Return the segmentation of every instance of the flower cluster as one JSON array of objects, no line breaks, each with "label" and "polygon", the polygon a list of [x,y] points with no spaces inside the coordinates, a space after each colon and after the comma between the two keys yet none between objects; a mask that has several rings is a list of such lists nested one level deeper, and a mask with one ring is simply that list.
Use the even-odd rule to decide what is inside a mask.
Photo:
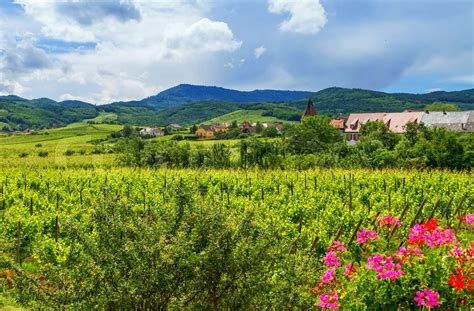
[{"label": "flower cluster", "polygon": [[345,265],[345,269],[344,274],[345,275],[350,279],[354,278],[353,277],[353,273],[354,275],[355,270],[353,266],[353,263],[349,263]]},{"label": "flower cluster", "polygon": [[396,261],[402,264],[406,262],[410,257],[414,258],[419,257],[417,258],[424,262],[424,255],[421,253],[419,248],[415,247],[416,248],[404,247],[400,247],[398,251],[396,253]]},{"label": "flower cluster", "polygon": [[323,308],[332,309],[339,309],[339,305],[338,302],[339,298],[337,294],[333,289],[329,294],[322,294],[319,296],[320,302],[316,305]]},{"label": "flower cluster", "polygon": [[417,306],[421,306],[424,305],[428,307],[433,308],[441,305],[441,303],[438,299],[439,297],[439,293],[434,291],[431,289],[425,289],[421,292],[417,290],[416,296],[413,300],[417,303]]},{"label": "flower cluster", "polygon": [[450,275],[450,279],[448,280],[448,284],[452,286],[455,290],[460,291],[464,289],[465,288],[472,292],[474,281],[473,279],[468,280],[466,284],[466,280],[467,276],[463,274],[460,268],[459,268],[457,269],[456,270],[457,274],[451,273]]},{"label": "flower cluster", "polygon": [[380,239],[376,231],[364,228],[359,232],[357,234],[358,240],[357,238],[357,243],[361,244],[365,243],[370,240],[371,241],[375,241],[373,240],[379,241]]},{"label": "flower cluster", "polygon": [[471,226],[472,226],[472,225],[474,221],[474,214],[468,213],[470,214],[468,214],[464,217],[464,221],[466,225]]},{"label": "flower cluster", "polygon": [[454,237],[453,233],[451,229],[441,230],[437,227],[437,221],[434,219],[427,222],[426,221],[421,224],[416,224],[410,231],[408,242],[408,244],[413,245],[417,245],[421,247],[426,243],[430,248],[447,244],[452,244],[454,241]]},{"label": "flower cluster", "polygon": [[341,265],[340,260],[335,251],[329,251],[324,258],[324,265],[329,266],[335,267],[339,267]]},{"label": "flower cluster", "polygon": [[335,270],[335,268],[331,269],[329,269],[324,273],[322,277],[321,284],[330,283],[334,280]]},{"label": "flower cluster", "polygon": [[387,215],[379,218],[379,226],[388,226],[389,228],[396,227],[394,226],[400,227],[400,220],[393,216]]},{"label": "flower cluster", "polygon": [[344,242],[341,242],[336,240],[336,241],[333,242],[331,246],[328,247],[328,250],[329,252],[334,251],[341,252],[341,253],[346,251],[345,245]]},{"label": "flower cluster", "polygon": [[393,281],[404,274],[402,270],[401,265],[398,263],[395,264],[393,261],[393,257],[391,256],[386,257],[384,254],[379,254],[368,258],[368,263],[367,267],[376,271],[378,279],[389,279]]}]

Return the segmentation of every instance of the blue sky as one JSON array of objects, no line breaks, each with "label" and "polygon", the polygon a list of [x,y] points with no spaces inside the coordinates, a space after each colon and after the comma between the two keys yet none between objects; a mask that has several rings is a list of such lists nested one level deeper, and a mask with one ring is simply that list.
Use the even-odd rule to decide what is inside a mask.
[{"label": "blue sky", "polygon": [[140,99],[181,83],[215,85],[245,90],[268,88],[317,91],[332,86],[373,89],[382,91],[423,93],[435,90],[458,90],[474,87],[474,2],[467,0],[252,0],[64,0],[0,0],[0,94],[15,94],[29,98],[48,97],[58,100],[78,99],[100,104],[121,100]]}]

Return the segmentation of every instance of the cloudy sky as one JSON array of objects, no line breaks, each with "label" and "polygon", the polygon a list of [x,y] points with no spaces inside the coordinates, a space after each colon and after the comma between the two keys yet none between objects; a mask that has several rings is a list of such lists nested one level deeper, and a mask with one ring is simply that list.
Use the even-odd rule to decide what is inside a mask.
[{"label": "cloudy sky", "polygon": [[58,100],[79,99],[99,104],[120,100],[140,99],[181,83],[215,85],[246,90],[268,88],[316,91],[331,86],[372,89],[393,92],[411,92],[422,93],[434,90],[458,90],[474,87],[474,1],[468,0],[196,0],[0,0],[0,94],[14,94],[29,98],[46,97]]}]

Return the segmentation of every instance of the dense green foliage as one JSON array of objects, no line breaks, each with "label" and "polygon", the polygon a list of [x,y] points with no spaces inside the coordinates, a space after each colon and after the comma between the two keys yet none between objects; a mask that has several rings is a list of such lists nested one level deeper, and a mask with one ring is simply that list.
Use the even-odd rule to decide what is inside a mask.
[{"label": "dense green foliage", "polygon": [[125,139],[116,147],[123,164],[131,166],[173,167],[178,168],[198,167],[247,167],[295,169],[305,169],[317,167],[338,167],[353,168],[365,167],[369,168],[400,167],[470,169],[474,166],[474,133],[462,133],[451,132],[441,128],[429,129],[419,124],[408,124],[405,134],[397,134],[390,132],[382,122],[370,122],[362,126],[360,142],[353,146],[348,145],[342,133],[329,124],[330,118],[322,116],[304,118],[301,124],[286,125],[283,136],[270,139],[264,138],[277,136],[263,130],[259,138],[255,136],[245,140],[248,134],[243,134],[237,129],[232,129],[226,133],[217,135],[217,139],[242,138],[241,142],[234,147],[239,157],[227,160],[228,156],[225,156],[225,166],[210,159],[203,161],[197,159],[209,152],[209,148],[194,149],[188,144],[179,144],[175,141],[171,142],[145,142],[138,136],[131,140]]},{"label": "dense green foliage", "polygon": [[425,107],[425,110],[428,111],[458,111],[461,109],[456,104],[452,104],[439,102],[434,102],[434,103]]}]

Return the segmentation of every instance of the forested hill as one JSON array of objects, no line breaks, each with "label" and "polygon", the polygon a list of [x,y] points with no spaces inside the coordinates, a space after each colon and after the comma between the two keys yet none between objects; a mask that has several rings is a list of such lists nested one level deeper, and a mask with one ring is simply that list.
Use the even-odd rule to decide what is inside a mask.
[{"label": "forested hill", "polygon": [[[390,93],[358,89],[352,89],[333,87],[315,93],[283,91],[264,91],[242,92],[213,87],[202,87],[181,85],[156,95],[164,103],[173,107],[161,108],[151,102],[151,97],[140,101],[116,103],[98,106],[79,101],[67,101],[59,102],[46,98],[29,100],[16,96],[0,96],[0,130],[13,130],[46,128],[63,126],[75,122],[97,118],[97,122],[116,122],[127,124],[149,126],[163,126],[173,122],[187,125],[199,123],[222,116],[225,120],[235,115],[244,116],[248,115],[263,119],[273,119],[295,121],[299,119],[309,97],[313,98],[318,113],[336,116],[340,114],[346,115],[353,112],[374,112],[378,111],[393,112],[408,109],[421,109],[434,102],[454,103],[464,110],[474,110],[474,89],[451,92],[435,92],[426,94]],[[108,118],[100,118],[106,113]],[[224,99],[215,99],[216,95]],[[285,96],[290,99],[282,101]],[[252,99],[256,102],[245,102]],[[293,96],[301,99],[294,100]]]},{"label": "forested hill", "polygon": [[205,86],[185,84],[181,84],[161,92],[157,95],[146,98],[139,101],[125,102],[121,104],[131,104],[135,105],[144,104],[159,108],[172,108],[181,105],[201,101],[220,101],[241,103],[268,102],[284,102],[296,100],[310,96],[312,92],[302,91],[270,90],[241,91],[212,86]]},{"label": "forested hill", "polygon": [[[427,105],[437,102],[454,103],[459,106],[461,110],[474,110],[474,89],[458,91],[448,92],[441,91],[424,94],[394,93],[387,93],[383,92],[359,89],[350,89],[346,88],[332,87],[320,91],[315,93],[311,96],[313,100],[318,113],[331,115],[346,114],[357,112],[393,112],[402,111],[406,109],[417,109],[422,110]],[[303,110],[307,102],[307,98],[288,103],[291,106]]]}]

